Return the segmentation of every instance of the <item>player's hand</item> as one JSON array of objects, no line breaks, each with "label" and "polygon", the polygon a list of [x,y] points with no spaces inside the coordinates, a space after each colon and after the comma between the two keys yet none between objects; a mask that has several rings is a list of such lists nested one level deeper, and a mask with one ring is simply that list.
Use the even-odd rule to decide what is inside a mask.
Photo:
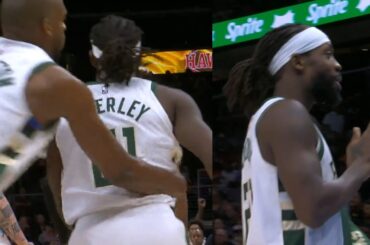
[{"label": "player's hand", "polygon": [[347,166],[351,166],[353,164],[362,164],[364,168],[364,171],[369,174],[369,178],[370,176],[370,123],[367,128],[361,136],[361,132],[359,128],[354,128],[352,138],[346,149],[347,159]]},{"label": "player's hand", "polygon": [[361,129],[357,127],[354,127],[352,130],[352,136],[350,141],[348,145],[347,144],[346,154],[346,158],[347,166],[349,167],[351,164],[356,158],[358,154],[355,152],[357,151],[356,148],[361,138]]}]

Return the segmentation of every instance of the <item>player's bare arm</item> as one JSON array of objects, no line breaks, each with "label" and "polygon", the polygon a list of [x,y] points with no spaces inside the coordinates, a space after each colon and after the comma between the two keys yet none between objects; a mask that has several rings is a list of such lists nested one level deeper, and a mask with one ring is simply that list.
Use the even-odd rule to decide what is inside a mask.
[{"label": "player's bare arm", "polygon": [[196,103],[190,96],[183,91],[162,86],[158,86],[158,96],[162,103],[163,100],[170,100],[172,105],[173,117],[172,119],[174,127],[174,133],[180,144],[190,151],[201,160],[209,176],[212,177],[212,132],[208,125],[204,122],[200,111]]},{"label": "player's bare arm", "polygon": [[73,133],[81,147],[93,162],[99,167],[106,178],[110,180],[113,184],[135,192],[146,194],[158,194],[162,193],[172,195],[183,193],[186,189],[185,179],[177,172],[173,173],[163,169],[152,166],[132,157],[126,152],[122,148],[98,117],[92,97],[90,92],[83,83],[79,81],[69,73],[60,67],[54,66],[50,66],[43,71],[31,77],[26,90],[26,96],[31,110],[37,119],[44,124],[60,117],[66,118],[70,125]]},{"label": "player's bare arm", "polygon": [[[350,201],[353,195],[370,175],[370,164],[363,154],[357,157],[349,168],[340,178],[330,182],[324,182],[321,173],[321,169],[318,156],[316,152],[316,147],[318,139],[316,131],[307,110],[298,102],[291,100],[285,100],[272,106],[269,110],[262,118],[257,129],[257,134],[264,159],[277,165],[279,177],[290,196],[294,205],[297,216],[302,222],[311,227],[318,227]],[[361,140],[362,144],[361,148],[369,147],[369,130],[367,130]],[[284,138],[284,144],[280,141]]]},{"label": "player's bare arm", "polygon": [[50,144],[48,149],[47,156],[47,162],[46,166],[47,170],[47,178],[50,189],[53,195],[54,202],[56,206],[56,209],[60,217],[64,222],[64,218],[62,210],[61,189],[61,179],[63,168],[63,167],[60,155],[56,145],[55,140],[53,140]]},{"label": "player's bare arm", "polygon": [[1,194],[0,192],[0,226],[6,234],[15,244],[20,245],[27,245],[29,244],[17,221],[12,209],[7,199],[2,192]]},{"label": "player's bare arm", "polygon": [[176,198],[176,204],[174,209],[175,215],[178,219],[179,219],[184,223],[185,227],[187,227],[188,221],[188,202],[187,195],[185,192],[184,195],[178,195]]}]

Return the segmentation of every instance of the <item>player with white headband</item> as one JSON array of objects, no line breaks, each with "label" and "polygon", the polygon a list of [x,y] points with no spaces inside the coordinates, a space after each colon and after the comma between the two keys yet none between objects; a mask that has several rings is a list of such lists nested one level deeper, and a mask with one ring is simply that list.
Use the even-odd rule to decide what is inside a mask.
[{"label": "player with white headband", "polygon": [[347,147],[347,169],[339,178],[336,174],[335,166],[328,146],[317,125],[311,118],[309,111],[315,102],[334,106],[340,102],[341,80],[341,67],[335,58],[332,45],[328,37],[318,28],[295,24],[289,24],[273,30],[260,40],[251,59],[240,62],[232,70],[224,91],[228,98],[229,107],[241,106],[251,119],[250,119],[242,156],[242,206],[244,244],[253,245],[280,245],[285,244],[333,245],[352,244],[354,240],[366,242],[367,237],[354,226],[344,208],[359,189],[361,185],[370,175],[370,128],[361,135],[359,128],[354,128],[351,141]]}]

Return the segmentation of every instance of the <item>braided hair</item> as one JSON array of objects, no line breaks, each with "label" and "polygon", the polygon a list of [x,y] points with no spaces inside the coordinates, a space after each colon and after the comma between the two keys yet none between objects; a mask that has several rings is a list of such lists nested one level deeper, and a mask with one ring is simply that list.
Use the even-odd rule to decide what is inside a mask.
[{"label": "braided hair", "polygon": [[113,82],[118,83],[128,83],[132,76],[137,71],[140,64],[141,56],[141,51],[135,46],[141,41],[142,31],[135,23],[134,21],[121,17],[113,15],[109,15],[101,20],[98,24],[94,25],[90,33],[90,39],[93,45],[94,45],[103,51],[102,55],[98,60],[98,78],[105,83],[108,84]]},{"label": "braided hair", "polygon": [[269,71],[268,68],[274,56],[286,42],[298,33],[308,28],[308,26],[299,24],[288,24],[272,30],[259,41],[255,50],[251,58],[241,61],[234,66],[231,71],[227,82],[223,89],[227,99],[228,108],[233,109],[238,106],[249,116],[253,115],[263,102],[263,101],[272,96],[274,91],[276,82],[279,78],[280,72],[272,76]]}]

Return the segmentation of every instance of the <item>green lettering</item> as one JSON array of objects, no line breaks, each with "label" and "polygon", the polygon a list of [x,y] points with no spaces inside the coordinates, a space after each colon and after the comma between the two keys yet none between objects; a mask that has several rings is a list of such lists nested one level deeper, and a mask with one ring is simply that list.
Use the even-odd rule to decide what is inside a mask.
[{"label": "green lettering", "polygon": [[128,116],[134,118],[134,115],[132,115],[132,111],[136,109],[136,105],[141,104],[141,102],[134,100],[134,102],[132,103],[130,108],[127,114]]},{"label": "green lettering", "polygon": [[127,150],[130,155],[135,156],[136,156],[136,149],[134,133],[134,128],[132,127],[128,128],[122,128],[122,134],[127,140]]},{"label": "green lettering", "polygon": [[0,87],[11,85],[13,84],[13,78],[7,78],[3,79],[0,79]]},{"label": "green lettering", "polygon": [[125,115],[125,112],[121,109],[123,109],[123,105],[124,105],[125,98],[122,98],[119,105],[117,113],[118,112],[120,114]]},{"label": "green lettering", "polygon": [[107,97],[107,112],[115,112],[114,106],[115,104],[115,99],[113,97],[109,97],[108,99]]},{"label": "green lettering", "polygon": [[[131,128],[122,128],[120,131],[120,128],[112,129],[110,130],[115,137],[122,146],[124,146],[125,145],[124,140],[125,137],[127,144],[127,148],[125,147],[128,153],[133,156],[134,156],[135,158],[136,154],[135,131],[133,127],[129,127]],[[105,179],[103,175],[99,169],[96,165],[97,164],[92,164],[93,172],[94,179],[96,188],[97,187],[103,187],[112,184],[106,179]],[[3,170],[3,167],[0,162],[0,174]],[[121,137],[117,137],[117,132],[120,136],[121,134]]]},{"label": "green lettering", "polygon": [[139,114],[135,120],[138,121],[144,113],[150,110],[150,107],[145,107],[145,104],[143,104],[141,108],[141,110]]},{"label": "green lettering", "polygon": [[101,109],[102,105],[102,99],[97,99],[99,100],[95,100],[96,106],[98,113],[99,114],[106,112],[105,111]]}]

